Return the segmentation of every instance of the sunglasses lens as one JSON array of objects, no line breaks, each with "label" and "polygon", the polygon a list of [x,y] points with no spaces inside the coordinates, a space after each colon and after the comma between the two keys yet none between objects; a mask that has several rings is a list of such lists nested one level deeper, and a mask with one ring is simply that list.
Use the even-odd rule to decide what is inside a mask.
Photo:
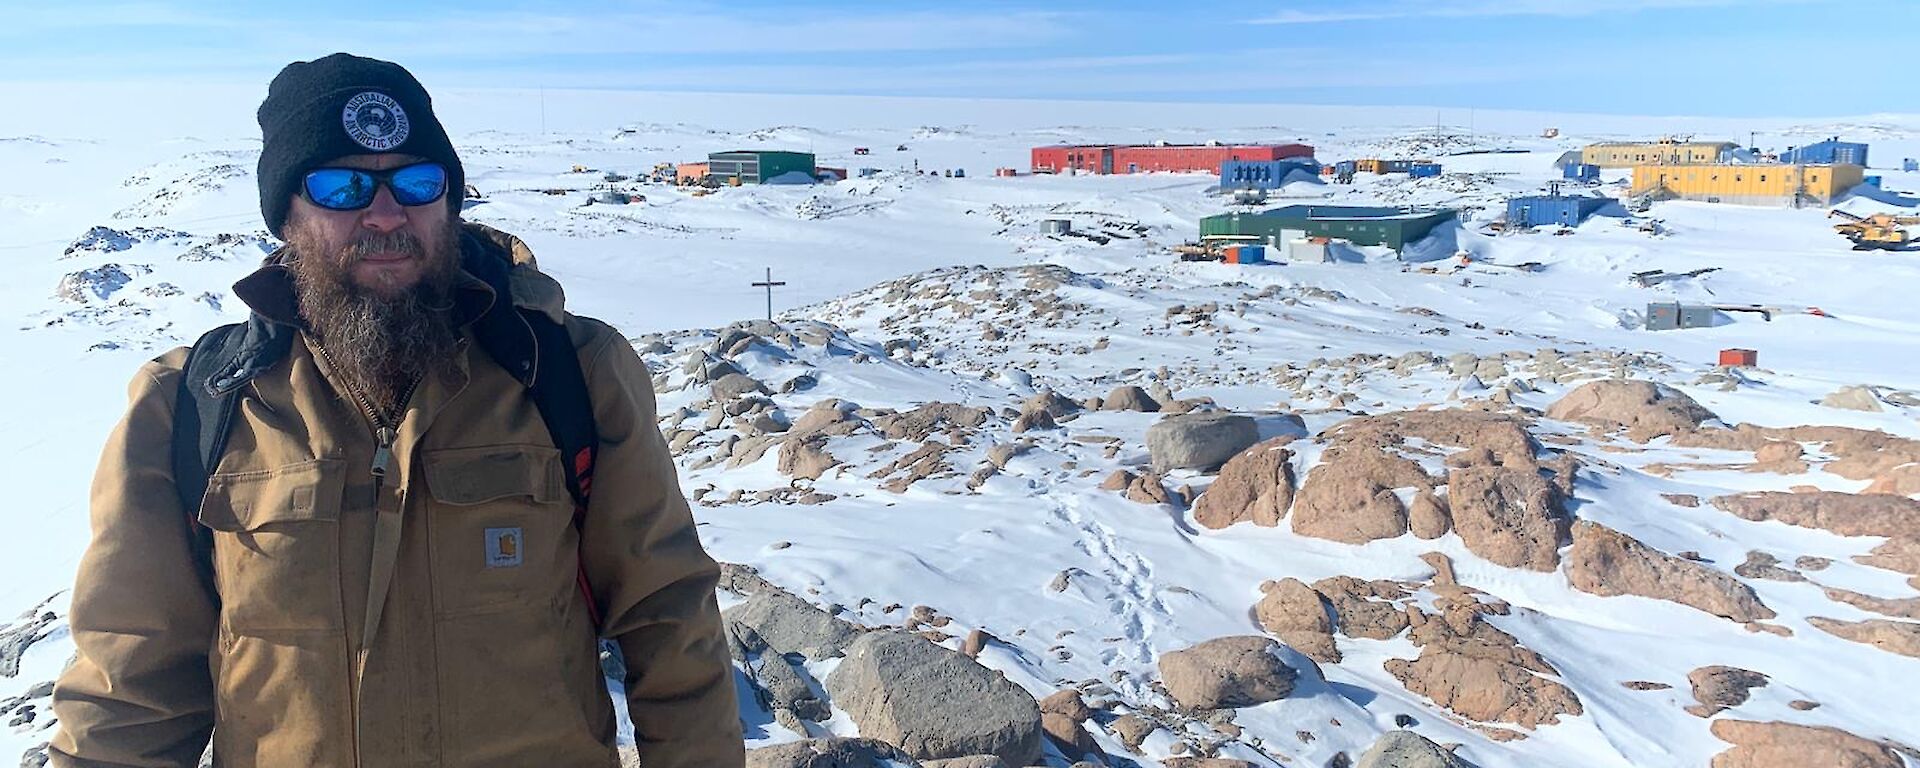
[{"label": "sunglasses lens", "polygon": [[365,207],[371,202],[375,189],[374,179],[368,174],[348,169],[317,169],[307,174],[304,181],[305,191],[309,199],[318,206],[333,210],[353,210]]},{"label": "sunglasses lens", "polygon": [[414,206],[425,205],[441,198],[446,191],[447,183],[446,168],[436,163],[421,163],[396,170],[390,180],[390,186],[396,202],[404,206]]}]

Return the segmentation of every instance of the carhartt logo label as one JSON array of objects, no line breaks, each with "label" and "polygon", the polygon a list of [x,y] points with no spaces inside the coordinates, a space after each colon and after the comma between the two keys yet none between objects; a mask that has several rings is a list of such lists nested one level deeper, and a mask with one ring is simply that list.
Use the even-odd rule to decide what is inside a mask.
[{"label": "carhartt logo label", "polygon": [[488,568],[503,567],[516,567],[522,564],[522,529],[517,527],[511,528],[490,528],[485,530],[485,548],[486,564]]}]

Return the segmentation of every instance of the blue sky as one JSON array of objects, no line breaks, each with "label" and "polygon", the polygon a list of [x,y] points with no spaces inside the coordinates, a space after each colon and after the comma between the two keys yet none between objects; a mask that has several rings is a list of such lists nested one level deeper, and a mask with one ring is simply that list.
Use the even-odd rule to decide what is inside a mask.
[{"label": "blue sky", "polygon": [[1916,111],[1907,41],[1920,31],[1920,0],[1268,0],[1264,2],[830,2],[518,2],[483,0],[372,3],[303,1],[101,2],[71,0],[0,10],[0,82],[191,80],[263,84],[286,62],[344,50],[401,61],[431,86],[482,86],[1262,103],[1341,104],[1724,116],[1829,116]]}]

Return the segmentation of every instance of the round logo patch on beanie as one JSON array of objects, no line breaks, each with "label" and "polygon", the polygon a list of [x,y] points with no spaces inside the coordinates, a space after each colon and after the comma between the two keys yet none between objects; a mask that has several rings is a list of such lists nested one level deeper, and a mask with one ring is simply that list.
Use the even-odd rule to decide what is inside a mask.
[{"label": "round logo patch on beanie", "polygon": [[410,129],[409,119],[397,101],[383,93],[368,91],[357,94],[346,102],[342,117],[343,125],[349,137],[362,146],[378,152],[389,151],[403,143],[408,137]]}]

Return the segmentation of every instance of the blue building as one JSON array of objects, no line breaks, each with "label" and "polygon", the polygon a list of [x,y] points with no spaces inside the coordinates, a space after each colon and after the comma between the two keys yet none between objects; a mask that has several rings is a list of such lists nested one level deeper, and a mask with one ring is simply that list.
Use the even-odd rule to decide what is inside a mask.
[{"label": "blue building", "polygon": [[1612,200],[1607,198],[1574,196],[1529,196],[1510,199],[1507,206],[1507,222],[1509,227],[1526,227],[1555,225],[1576,226]]},{"label": "blue building", "polygon": [[1600,169],[1598,165],[1582,163],[1572,163],[1564,166],[1563,175],[1564,179],[1585,182],[1598,182],[1600,175]]},{"label": "blue building", "polygon": [[[1222,190],[1241,189],[1274,189],[1286,184],[1289,180],[1309,180],[1318,181],[1320,165],[1311,159],[1294,158],[1268,161],[1260,160],[1227,160],[1220,164],[1220,186]],[[1304,174],[1303,178],[1295,179],[1288,178],[1296,172]]]},{"label": "blue building", "polygon": [[1912,158],[1906,158],[1903,162],[1903,171],[1910,172],[1920,171],[1920,160]]},{"label": "blue building", "polygon": [[1868,145],[1864,143],[1840,142],[1836,136],[1828,140],[1797,148],[1791,148],[1781,154],[1780,161],[1789,164],[1850,164],[1864,166],[1868,164]]},{"label": "blue building", "polygon": [[1423,178],[1438,177],[1442,171],[1442,166],[1437,163],[1414,163],[1409,166],[1408,173],[1411,178]]}]

